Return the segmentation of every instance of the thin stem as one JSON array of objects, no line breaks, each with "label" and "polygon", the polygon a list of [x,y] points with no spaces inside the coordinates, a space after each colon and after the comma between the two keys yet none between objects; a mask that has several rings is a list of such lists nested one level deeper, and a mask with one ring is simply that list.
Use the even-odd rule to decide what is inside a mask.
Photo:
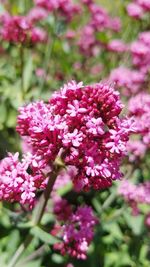
[{"label": "thin stem", "polygon": [[39,224],[41,220],[47,204],[50,194],[53,188],[53,186],[57,177],[58,174],[57,171],[54,171],[52,175],[48,181],[48,183],[46,189],[42,195],[38,204],[35,210],[35,213],[33,217],[33,221],[34,225],[38,225]]},{"label": "thin stem", "polygon": [[[51,177],[50,177],[48,181],[47,186],[40,199],[38,204],[35,209],[35,213],[33,214],[33,218],[32,220],[34,224],[34,225],[38,225],[40,223],[44,213],[49,197],[52,190],[58,174],[61,167],[62,166],[54,166],[54,170]],[[14,267],[24,251],[29,245],[31,242],[33,238],[34,237],[29,234],[26,239],[20,246],[13,257],[8,265],[8,267]]]}]

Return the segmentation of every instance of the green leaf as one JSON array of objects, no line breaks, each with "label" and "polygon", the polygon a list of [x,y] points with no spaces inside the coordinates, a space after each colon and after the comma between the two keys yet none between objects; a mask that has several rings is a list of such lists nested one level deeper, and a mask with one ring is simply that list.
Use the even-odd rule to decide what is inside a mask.
[{"label": "green leaf", "polygon": [[9,252],[9,256],[12,256],[15,252],[17,249],[19,245],[20,239],[19,231],[17,230],[13,230],[9,236],[9,239],[7,245],[7,250],[5,251]]},{"label": "green leaf", "polygon": [[150,209],[149,205],[144,203],[145,204],[141,203],[143,204],[138,204],[139,209],[142,211],[143,211],[143,213],[147,214],[148,213]]},{"label": "green leaf", "polygon": [[42,225],[46,225],[50,223],[50,222],[54,222],[55,219],[53,214],[47,213],[45,213],[42,218],[41,223]]},{"label": "green leaf", "polygon": [[139,257],[140,255],[140,259],[141,261],[145,260],[148,254],[148,249],[149,251],[148,245],[143,244],[143,245],[141,248],[140,253]]},{"label": "green leaf", "polygon": [[100,201],[95,198],[93,198],[92,203],[94,207],[98,213],[99,214],[101,214],[102,208],[102,204],[101,206]]},{"label": "green leaf", "polygon": [[14,127],[15,127],[16,123],[16,119],[17,113],[15,110],[9,110],[8,116],[7,119],[6,124],[8,128],[11,127],[9,128]]},{"label": "green leaf", "polygon": [[96,35],[97,39],[106,44],[108,43],[110,38],[108,36],[106,32],[98,32]]},{"label": "green leaf", "polygon": [[51,234],[46,232],[37,226],[33,227],[30,231],[30,233],[41,240],[41,241],[50,245],[52,245],[59,242],[59,240],[51,235]]},{"label": "green leaf", "polygon": [[64,262],[64,257],[58,254],[54,253],[52,256],[52,261],[58,264],[60,264]]},{"label": "green leaf", "polygon": [[37,259],[39,260],[36,260],[24,263],[25,264],[19,264],[19,263],[15,266],[18,267],[40,267],[41,265],[41,259]]},{"label": "green leaf", "polygon": [[2,123],[2,124],[6,121],[7,111],[6,107],[6,103],[1,103],[0,108],[0,123]]},{"label": "green leaf", "polygon": [[18,228],[23,229],[27,229],[32,227],[33,225],[31,221],[27,221],[29,222],[21,222],[17,224]]},{"label": "green leaf", "polygon": [[144,219],[142,215],[134,216],[131,215],[127,213],[124,213],[124,217],[126,221],[127,224],[132,231],[135,235],[140,235],[142,233],[143,227],[143,221]]},{"label": "green leaf", "polygon": [[110,223],[106,223],[104,226],[104,229],[109,232],[114,239],[122,240],[123,239],[123,235],[119,226],[117,223],[118,222],[114,222]]}]

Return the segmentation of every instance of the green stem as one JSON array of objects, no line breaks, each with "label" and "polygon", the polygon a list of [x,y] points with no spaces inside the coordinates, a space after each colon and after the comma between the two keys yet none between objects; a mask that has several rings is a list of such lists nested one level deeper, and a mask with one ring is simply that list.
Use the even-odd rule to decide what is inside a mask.
[{"label": "green stem", "polygon": [[34,225],[38,225],[40,222],[44,213],[49,197],[51,192],[53,188],[53,186],[57,177],[58,173],[57,171],[54,171],[52,175],[48,181],[48,183],[46,189],[42,195],[38,204],[35,210],[35,212],[33,218],[33,223]]}]

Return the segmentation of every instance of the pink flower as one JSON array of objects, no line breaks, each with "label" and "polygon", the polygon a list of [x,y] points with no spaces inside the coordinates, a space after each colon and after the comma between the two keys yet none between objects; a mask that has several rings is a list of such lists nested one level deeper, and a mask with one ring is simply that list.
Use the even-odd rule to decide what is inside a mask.
[{"label": "pink flower", "polygon": [[150,1],[148,0],[137,0],[137,4],[139,4],[142,8],[143,6],[143,8],[146,12],[150,11]]},{"label": "pink flower", "polygon": [[32,8],[28,14],[28,18],[31,23],[39,22],[40,21],[46,18],[47,18],[48,14],[47,10],[39,7],[36,7]]},{"label": "pink flower", "polygon": [[146,145],[141,141],[143,140],[129,140],[127,144],[127,149],[129,153],[129,159],[132,163],[133,162],[137,159],[140,159],[144,157],[147,149]]},{"label": "pink flower", "polygon": [[95,65],[90,69],[90,73],[94,76],[99,75],[101,74],[104,68],[105,67],[101,64],[95,64],[97,65],[93,64]]},{"label": "pink flower", "polygon": [[67,20],[71,20],[75,14],[80,13],[81,9],[81,7],[77,4],[76,4],[71,0],[34,0],[36,5],[41,7],[44,8],[50,12],[52,12],[56,10],[58,10]]},{"label": "pink flower", "polygon": [[65,266],[68,267],[74,267],[74,265],[70,263],[69,263]]},{"label": "pink flower", "polygon": [[150,130],[149,132],[150,126],[150,94],[143,92],[136,95],[136,96],[131,98],[129,102],[129,114],[130,116],[134,116],[135,121],[135,125],[137,129],[137,133],[140,134],[142,142],[146,145],[147,148],[149,148],[150,140]]},{"label": "pink flower", "polygon": [[31,41],[32,43],[45,42],[47,41],[47,35],[45,31],[41,28],[37,27],[35,27],[32,29],[31,36]]},{"label": "pink flower", "polygon": [[[132,209],[132,213],[135,217],[136,216],[140,213],[140,209],[139,204],[145,204],[150,205],[150,183],[149,181],[142,183],[136,185],[127,180],[123,180],[120,185],[119,188],[119,194],[122,195],[126,202],[128,202],[130,206]],[[149,222],[149,219],[148,220]]]},{"label": "pink flower", "polygon": [[95,56],[99,55],[101,51],[101,47],[103,47],[103,42],[97,39],[96,33],[97,34],[98,32],[107,31],[105,30],[119,31],[121,27],[121,23],[119,18],[111,18],[105,9],[100,6],[94,2],[90,0],[86,1],[82,1],[88,8],[90,18],[89,19],[88,23],[79,30],[80,37],[78,43],[80,51],[80,52],[86,56]]},{"label": "pink flower", "polygon": [[77,84],[73,81],[64,86],[61,90],[53,95],[48,104],[41,102],[30,104],[24,107],[20,108],[20,113],[18,117],[18,124],[17,129],[20,134],[28,137],[28,141],[34,149],[34,154],[43,159],[44,162],[50,166],[58,155],[61,155],[66,166],[74,166],[77,171],[76,175],[72,177],[75,188],[80,189],[88,190],[92,187],[96,189],[99,189],[111,186],[112,180],[118,179],[122,175],[119,171],[119,166],[121,159],[126,154],[126,144],[128,140],[129,133],[133,131],[132,126],[132,120],[124,119],[120,119],[119,116],[123,106],[119,99],[119,94],[112,88],[107,85],[97,84],[89,86],[85,86],[81,83]]},{"label": "pink flower", "polygon": [[127,68],[123,66],[121,66],[117,68],[112,70],[110,74],[109,79],[110,82],[114,82],[116,85],[122,89],[124,95],[130,96],[130,94],[134,94],[138,92],[142,87],[144,83],[145,81],[146,83],[146,75],[143,73],[137,70],[132,70]]},{"label": "pink flower", "polygon": [[120,18],[117,17],[110,20],[110,27],[113,31],[118,32],[121,30],[121,26],[122,26]]},{"label": "pink flower", "polygon": [[44,69],[40,68],[38,68],[38,70],[37,68],[35,72],[37,77],[42,78],[40,77],[45,78],[46,78],[46,74]]},{"label": "pink flower", "polygon": [[32,19],[29,18],[27,14],[27,16],[11,16],[10,14],[6,13],[4,13],[0,18],[0,22],[2,25],[1,30],[0,28],[0,33],[3,39],[9,42],[15,43],[19,43],[30,44],[30,42],[33,43],[42,42],[46,41],[47,37],[47,35],[43,29],[35,26],[33,23]]},{"label": "pink flower", "polygon": [[44,8],[50,11],[54,11],[53,10],[58,8],[59,6],[59,0],[34,0],[36,5]]},{"label": "pink flower", "polygon": [[93,55],[93,48],[96,46],[97,42],[95,37],[95,33],[94,29],[91,25],[87,25],[83,28],[82,29],[82,33],[80,38],[78,42],[79,47],[81,52],[82,53],[86,55]]},{"label": "pink flower", "polygon": [[136,41],[131,44],[131,51],[133,64],[140,69],[143,73],[147,73],[149,71],[150,67],[150,53],[149,49],[150,41],[150,33],[148,30],[147,32],[143,32],[139,34],[137,41]]},{"label": "pink flower", "polygon": [[71,144],[75,147],[79,147],[81,142],[82,142],[83,138],[83,137],[82,133],[78,133],[78,131],[76,128],[73,133],[68,133],[65,135],[64,136],[63,144],[64,146],[68,146],[68,144]]},{"label": "pink flower", "polygon": [[66,33],[65,37],[70,40],[74,39],[76,35],[76,32],[72,30],[68,30]]},{"label": "pink flower", "polygon": [[119,192],[128,202],[133,201],[137,203],[143,203],[150,204],[150,182],[147,182],[136,185],[133,184],[127,180],[123,180],[119,188]]},{"label": "pink flower", "polygon": [[111,51],[121,53],[121,52],[125,52],[127,49],[127,45],[122,42],[124,41],[117,39],[115,39],[111,41],[107,46],[107,48]]},{"label": "pink flower", "polygon": [[128,15],[136,19],[141,19],[143,17],[144,11],[143,9],[139,4],[135,3],[130,3],[129,5],[128,3],[127,9]]},{"label": "pink flower", "polygon": [[54,249],[59,250],[60,250],[61,254],[63,255],[68,254],[72,257],[76,257],[78,259],[86,259],[86,256],[88,248],[93,238],[94,232],[94,227],[98,221],[96,217],[93,214],[93,212],[91,208],[87,206],[82,206],[84,207],[78,207],[76,211],[73,214],[73,210],[70,215],[67,219],[66,219],[64,224],[60,227],[59,234],[63,241],[59,243],[54,245]]},{"label": "pink flower", "polygon": [[23,204],[27,204],[32,205],[34,200],[36,187],[35,186],[34,177],[28,174],[27,169],[29,165],[27,164],[26,166],[25,162],[19,162],[18,158],[19,154],[18,153],[14,154],[14,155],[10,154],[4,159],[0,162],[0,199],[3,200],[12,202],[17,201]]},{"label": "pink flower", "polygon": [[68,220],[72,213],[71,204],[70,206],[66,199],[62,199],[57,197],[56,200],[54,197],[53,199],[54,203],[54,207],[53,211],[58,220],[61,221],[61,220],[64,221]]}]

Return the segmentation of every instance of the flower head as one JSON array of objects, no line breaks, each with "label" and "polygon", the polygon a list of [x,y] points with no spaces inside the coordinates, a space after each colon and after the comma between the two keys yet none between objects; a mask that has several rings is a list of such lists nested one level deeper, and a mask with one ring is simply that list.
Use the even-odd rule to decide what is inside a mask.
[{"label": "flower head", "polygon": [[[61,242],[54,245],[54,248],[61,251],[62,255],[67,254],[78,259],[86,259],[86,256],[88,248],[93,238],[94,234],[94,227],[97,223],[98,221],[96,217],[95,217],[91,208],[87,206],[82,206],[84,207],[78,207],[76,211],[74,212],[69,209],[69,215],[66,219],[64,223],[59,229],[59,235],[62,239],[62,241]],[[66,202],[63,201],[63,205],[65,204],[66,206]],[[59,217],[59,220],[63,219]],[[56,212],[56,208],[55,206],[55,210]]]},{"label": "flower head", "polygon": [[24,107],[20,108],[20,113],[18,117],[18,122],[17,131],[23,136],[27,136],[29,142],[32,146],[36,155],[42,157],[46,164],[50,166],[57,156],[61,156],[66,166],[76,166],[77,173],[73,178],[73,182],[77,190],[83,189],[87,190],[91,188],[99,189],[107,187],[111,185],[112,181],[122,176],[119,170],[120,161],[126,150],[126,143],[133,124],[132,120],[124,119],[120,119],[119,116],[123,106],[119,98],[119,93],[109,86],[104,84],[98,84],[85,86],[81,83],[78,84],[73,81],[66,85],[58,92],[53,95],[47,104],[43,102],[32,103]]}]

